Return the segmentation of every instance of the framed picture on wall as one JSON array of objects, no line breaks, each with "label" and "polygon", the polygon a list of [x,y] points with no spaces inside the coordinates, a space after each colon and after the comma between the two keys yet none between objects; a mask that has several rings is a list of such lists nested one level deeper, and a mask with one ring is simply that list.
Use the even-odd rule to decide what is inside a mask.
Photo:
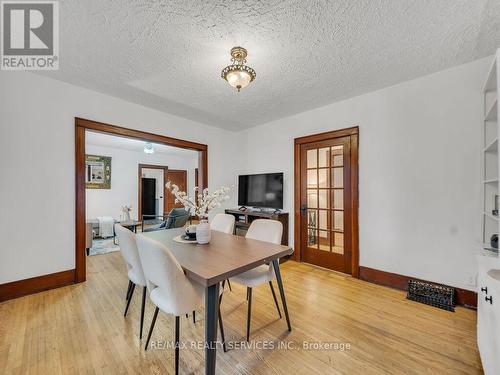
[{"label": "framed picture on wall", "polygon": [[111,157],[94,155],[88,155],[87,153],[86,158],[86,172],[85,170],[86,188],[89,189],[111,189]]}]

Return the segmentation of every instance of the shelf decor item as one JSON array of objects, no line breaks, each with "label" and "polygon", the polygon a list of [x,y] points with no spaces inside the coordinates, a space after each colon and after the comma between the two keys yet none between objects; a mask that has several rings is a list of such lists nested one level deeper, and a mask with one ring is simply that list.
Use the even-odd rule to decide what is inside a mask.
[{"label": "shelf decor item", "polygon": [[490,239],[490,246],[494,249],[498,249],[498,236],[497,234],[493,234]]},{"label": "shelf decor item", "polygon": [[223,187],[210,193],[207,188],[201,190],[197,187],[194,188],[193,193],[193,197],[188,196],[187,193],[179,190],[178,186],[169,181],[166,183],[166,187],[175,197],[175,203],[179,203],[184,206],[185,210],[189,212],[191,216],[197,216],[200,220],[200,224],[197,225],[196,230],[196,239],[199,244],[206,244],[210,242],[211,236],[210,224],[208,222],[208,212],[212,209],[220,206],[222,202],[228,200],[230,188],[226,187]]}]

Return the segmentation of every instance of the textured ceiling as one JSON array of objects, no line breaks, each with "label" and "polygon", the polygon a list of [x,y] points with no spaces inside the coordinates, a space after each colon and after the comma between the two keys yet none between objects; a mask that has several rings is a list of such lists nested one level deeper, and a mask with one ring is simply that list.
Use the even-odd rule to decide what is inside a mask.
[{"label": "textured ceiling", "polygon": [[[490,55],[500,46],[500,0],[342,0],[328,1],[280,0],[214,1],[184,0],[161,1],[157,0],[66,0],[60,2],[60,71],[43,74],[197,121],[233,130],[239,130],[381,88]],[[220,78],[220,70],[230,63],[229,49],[237,44],[249,49],[248,64],[257,71],[257,79],[239,94]]]},{"label": "textured ceiling", "polygon": [[[87,131],[85,138],[86,144],[110,148],[114,148],[139,152],[143,152],[146,142],[135,139],[122,137],[95,132]],[[154,143],[153,145],[156,154],[168,155],[181,157],[195,161],[198,161],[198,152],[196,151]]]}]

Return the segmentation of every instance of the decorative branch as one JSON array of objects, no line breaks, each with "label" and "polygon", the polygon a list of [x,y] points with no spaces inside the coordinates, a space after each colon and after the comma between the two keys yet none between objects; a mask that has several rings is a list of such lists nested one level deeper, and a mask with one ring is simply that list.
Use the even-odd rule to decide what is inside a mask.
[{"label": "decorative branch", "polygon": [[[201,219],[208,218],[208,214],[210,210],[221,205],[222,202],[227,200],[230,198],[228,193],[231,189],[227,187],[223,187],[210,193],[208,189],[206,188],[201,191],[197,186],[193,190],[193,197],[189,197],[186,192],[180,191],[178,186],[169,181],[166,183],[166,187],[175,197],[175,203],[180,203],[184,206],[185,210],[189,212],[191,216],[197,216]],[[196,201],[194,197],[198,197],[198,201]]]}]

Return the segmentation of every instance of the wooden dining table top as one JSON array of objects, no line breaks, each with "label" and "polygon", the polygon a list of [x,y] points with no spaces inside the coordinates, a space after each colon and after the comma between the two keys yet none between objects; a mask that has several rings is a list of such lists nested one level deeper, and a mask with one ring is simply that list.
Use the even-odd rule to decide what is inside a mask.
[{"label": "wooden dining table top", "polygon": [[175,237],[184,233],[184,228],[172,229],[141,233],[140,235],[159,241],[171,251],[189,278],[207,287],[271,261],[291,254],[294,250],[290,247],[228,234],[212,230],[210,243],[202,245],[195,243],[181,243],[174,241]]}]

